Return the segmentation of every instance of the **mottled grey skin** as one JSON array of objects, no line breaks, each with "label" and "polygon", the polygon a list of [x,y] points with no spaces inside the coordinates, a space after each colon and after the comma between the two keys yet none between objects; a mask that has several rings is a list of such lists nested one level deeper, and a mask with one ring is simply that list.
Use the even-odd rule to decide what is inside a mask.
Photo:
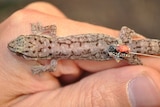
[{"label": "mottled grey skin", "polygon": [[121,54],[115,50],[117,49],[109,50],[111,45],[115,47],[115,46],[119,44],[120,39],[114,38],[105,34],[93,33],[74,35],[72,35],[64,37],[60,37],[56,36],[56,26],[52,25],[43,27],[38,24],[32,24],[31,26],[32,34],[28,35],[22,35],[18,37],[14,40],[9,43],[8,45],[8,49],[14,53],[18,55],[23,57],[28,60],[35,60],[52,59],[50,64],[45,66],[43,65],[33,66],[32,71],[34,73],[38,73],[46,71],[54,71],[56,67],[58,59],[62,59],[81,60],[91,60],[102,61],[109,60],[113,58],[115,58],[118,62],[123,59],[124,59],[125,54]]},{"label": "mottled grey skin", "polygon": [[85,34],[75,35],[64,37],[57,37],[53,38],[44,36],[34,35],[30,35],[20,36],[15,40],[9,43],[8,47],[12,52],[22,54],[23,57],[29,59],[37,60],[42,59],[76,59],[95,60],[101,61],[105,60],[109,60],[111,58],[108,53],[107,51],[108,46],[112,44],[117,45],[118,43],[117,39],[114,38],[104,34],[92,34],[88,33],[90,34]]},{"label": "mottled grey skin", "polygon": [[143,40],[138,40],[134,41],[136,40],[132,41],[132,43],[133,44],[129,45],[131,50],[132,50],[132,52],[140,53],[152,55],[160,55],[160,40],[154,39],[147,39]]},{"label": "mottled grey skin", "polygon": [[[53,59],[51,63],[52,63],[52,66],[48,66],[46,69],[46,67],[41,65],[32,67],[32,71],[35,73],[37,73],[45,71],[52,71],[55,69],[57,62],[57,60],[62,59],[81,60],[89,60],[104,61],[113,58],[111,55],[109,55],[108,49],[110,44],[116,45],[118,44],[118,40],[114,38],[104,34],[93,34],[87,33],[89,34],[71,35],[73,36],[61,37],[55,37],[53,38],[49,36],[49,37],[37,35],[22,35],[20,36],[16,39],[10,42],[8,45],[9,50],[25,58],[25,59],[36,60],[49,59]],[[120,58],[116,60],[120,60],[122,58]]]},{"label": "mottled grey skin", "polygon": [[56,27],[53,25],[43,27],[38,24],[32,24],[31,28],[33,34],[29,35],[22,35],[17,38],[9,43],[8,46],[9,50],[25,58],[25,59],[36,60],[48,59],[52,59],[51,63],[49,65],[45,65],[33,66],[32,71],[34,74],[46,71],[54,71],[56,67],[58,59],[84,60],[89,60],[104,61],[109,60],[113,58],[118,62],[123,59],[127,60],[132,64],[142,64],[140,60],[138,59],[137,55],[128,53],[129,52],[117,52],[116,47],[122,44],[128,46],[130,50],[128,51],[138,53],[151,54],[156,55],[160,53],[159,51],[160,43],[159,45],[159,40],[146,39],[142,40],[132,40],[132,37],[137,35],[134,31],[126,27],[122,27],[120,34],[120,38],[114,38],[110,36],[105,34],[93,33],[74,35],[72,35],[64,37],[59,37],[55,36],[56,31]]}]

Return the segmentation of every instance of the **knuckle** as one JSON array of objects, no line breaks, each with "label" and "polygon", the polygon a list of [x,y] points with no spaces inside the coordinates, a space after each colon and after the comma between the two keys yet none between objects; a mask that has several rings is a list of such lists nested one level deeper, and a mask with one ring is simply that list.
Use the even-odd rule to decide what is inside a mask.
[{"label": "knuckle", "polygon": [[37,11],[29,9],[22,9],[20,10],[19,10],[14,13],[8,18],[9,20],[10,25],[16,25],[16,26],[22,23],[30,23],[34,21],[35,19],[36,21],[37,16],[41,14]]},{"label": "knuckle", "polygon": [[30,12],[29,11],[25,9],[20,9],[22,10],[19,10],[14,13],[9,17],[10,21],[10,24],[16,24],[17,26],[17,23],[21,23],[27,20],[28,19],[30,19],[28,17],[30,16]]}]

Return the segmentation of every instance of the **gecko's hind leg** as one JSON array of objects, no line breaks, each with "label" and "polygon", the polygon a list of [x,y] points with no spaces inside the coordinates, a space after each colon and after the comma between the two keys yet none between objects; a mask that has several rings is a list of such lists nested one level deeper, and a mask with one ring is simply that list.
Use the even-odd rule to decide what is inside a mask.
[{"label": "gecko's hind leg", "polygon": [[109,55],[118,62],[120,62],[120,61],[125,59],[126,60],[130,63],[128,64],[142,65],[142,63],[140,59],[139,59],[137,55],[124,52],[120,52],[116,50],[116,46],[112,45],[110,45],[107,52],[108,52]]},{"label": "gecko's hind leg", "polygon": [[122,42],[122,43],[127,44],[131,43],[132,41],[132,37],[136,35],[135,31],[125,26],[123,26],[120,31],[119,39],[120,38]]},{"label": "gecko's hind leg", "polygon": [[133,39],[135,39],[146,38],[137,33],[133,30],[125,26],[123,26],[120,31],[120,33],[119,37],[122,42],[122,43],[127,44],[131,44]]},{"label": "gecko's hind leg", "polygon": [[139,65],[143,65],[143,64],[140,59],[139,59],[137,55],[132,54],[128,54],[129,57],[124,58],[130,63],[128,64]]},{"label": "gecko's hind leg", "polygon": [[31,69],[33,74],[37,74],[48,71],[50,72],[55,71],[57,63],[57,60],[53,59],[52,59],[49,65],[43,65],[33,66],[32,69]]},{"label": "gecko's hind leg", "polygon": [[43,35],[50,36],[56,36],[56,28],[57,30],[56,25],[54,25],[42,26],[38,23],[34,24],[31,24],[31,32],[34,34],[41,35],[45,36]]}]

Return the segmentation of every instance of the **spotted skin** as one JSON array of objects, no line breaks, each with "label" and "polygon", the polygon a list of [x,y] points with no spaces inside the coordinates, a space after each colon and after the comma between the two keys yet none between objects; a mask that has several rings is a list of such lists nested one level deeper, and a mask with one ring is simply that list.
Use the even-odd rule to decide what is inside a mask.
[{"label": "spotted skin", "polygon": [[106,34],[98,33],[89,33],[85,34],[71,35],[63,37],[60,37],[56,36],[56,27],[55,25],[51,25],[47,26],[44,27],[39,24],[31,24],[31,28],[32,34],[28,35],[21,35],[14,40],[9,43],[8,45],[8,49],[12,52],[28,60],[51,60],[50,64],[48,65],[43,65],[33,66],[31,71],[35,74],[47,71],[55,71],[58,59],[82,60],[87,60],[104,61],[112,59],[114,59],[118,62],[121,60],[127,60],[132,64],[142,64],[142,63],[137,56],[138,55],[130,54],[130,52],[135,52],[156,55],[160,53],[160,45],[159,40],[146,39],[140,40],[135,40],[131,39],[137,34],[132,30],[127,27],[122,27],[119,38],[115,38],[110,36]]}]

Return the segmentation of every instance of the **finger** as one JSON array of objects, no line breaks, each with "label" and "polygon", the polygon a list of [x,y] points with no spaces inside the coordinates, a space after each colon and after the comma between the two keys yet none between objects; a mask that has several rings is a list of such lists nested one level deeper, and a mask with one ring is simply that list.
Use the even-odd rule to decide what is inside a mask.
[{"label": "finger", "polygon": [[58,60],[58,64],[55,71],[51,73],[53,74],[51,75],[54,75],[54,77],[59,77],[59,79],[62,85],[63,85],[75,82],[78,78],[79,80],[79,78],[82,73],[82,72],[73,61],[69,60],[63,60],[65,61],[60,60],[59,62]]},{"label": "finger", "polygon": [[[125,61],[121,61],[117,63],[114,59],[112,59],[108,61],[86,61],[82,60],[76,61],[74,62],[78,65],[77,66],[86,71],[91,72],[98,72],[99,70],[103,70],[107,69],[120,67],[124,66],[128,66],[129,65],[127,61],[123,60]],[[150,67],[160,72],[160,68],[159,64],[160,60],[159,58],[145,57],[139,56],[139,57],[142,62],[144,67],[145,66]]]},{"label": "finger", "polygon": [[66,17],[58,8],[54,6],[49,3],[45,2],[36,2],[32,3],[26,6],[25,9],[30,9],[40,12],[50,15],[56,16],[64,18]]},{"label": "finger", "polygon": [[[83,79],[77,83],[64,87],[59,90],[43,92],[38,93],[35,95],[33,95],[28,98],[23,100],[20,106],[26,105],[31,107],[35,105],[40,106],[44,105],[43,106],[47,107],[53,105],[58,107],[61,106],[67,106],[65,107],[76,106],[89,107],[93,106],[104,107],[127,107],[131,106],[136,107],[143,107],[147,106],[152,107],[158,107],[160,104],[160,85],[160,81],[159,77],[160,75],[158,72],[148,68],[144,67],[139,67],[135,66],[133,67],[124,67],[116,69],[112,69],[99,72],[89,76]],[[56,102],[61,102],[62,98],[63,99],[63,103],[58,103]],[[43,99],[38,99],[40,98],[44,98],[45,96],[45,100]],[[32,100],[32,103],[28,103],[26,102],[31,102]],[[36,103],[39,102],[38,104]]]},{"label": "finger", "polygon": [[[44,22],[43,25],[49,25],[54,22],[57,26],[58,30],[57,31],[57,36],[61,36],[59,35],[65,36],[84,33],[98,33],[96,32],[108,34],[112,36],[118,36],[119,34],[119,32],[114,30],[102,27],[89,24],[85,23],[78,22],[67,19],[59,18],[41,14],[40,13],[21,10],[13,15],[12,16],[10,20],[10,25],[9,26],[13,29],[2,29],[2,31],[11,31],[1,35],[12,35],[12,37],[7,39],[11,39],[9,41],[13,40],[14,37],[15,39],[18,35],[25,34],[29,34],[30,32],[30,27],[29,23],[34,22]],[[101,70],[108,69],[110,68],[123,66],[127,64],[127,62],[126,61],[118,63],[112,60],[112,61],[95,62],[87,61],[76,61],[77,65],[78,66],[82,69],[86,70],[87,71],[95,72]],[[154,65],[153,64],[149,65],[150,61],[142,58],[142,62],[144,62],[144,64],[151,66],[156,67],[156,69],[160,69],[160,66],[155,66],[155,65],[159,64],[157,63]],[[16,29],[20,29],[20,31],[14,30],[14,29],[16,25]],[[159,62],[158,61],[158,60],[154,58],[153,61]],[[65,71],[59,70],[63,72],[60,74],[64,74]],[[34,20],[37,19],[37,16],[39,17],[38,20]],[[61,68],[60,69],[65,69],[65,67]],[[72,74],[77,76],[77,71],[76,74]],[[29,18],[31,16],[34,18]],[[19,23],[23,23],[24,24],[19,24]],[[57,72],[58,70],[59,68],[57,68]],[[3,28],[5,28],[4,26]]]},{"label": "finger", "polygon": [[155,69],[160,72],[160,68],[159,64],[160,62],[160,58],[148,57],[139,56],[140,60],[141,59],[144,66],[147,66],[152,68]]},{"label": "finger", "polygon": [[83,61],[85,60],[74,61],[77,65],[77,66],[86,71],[91,72],[97,72],[108,69],[113,68],[115,68],[125,66],[129,64],[125,61],[122,61],[118,63],[113,59],[111,59],[107,61]]}]

